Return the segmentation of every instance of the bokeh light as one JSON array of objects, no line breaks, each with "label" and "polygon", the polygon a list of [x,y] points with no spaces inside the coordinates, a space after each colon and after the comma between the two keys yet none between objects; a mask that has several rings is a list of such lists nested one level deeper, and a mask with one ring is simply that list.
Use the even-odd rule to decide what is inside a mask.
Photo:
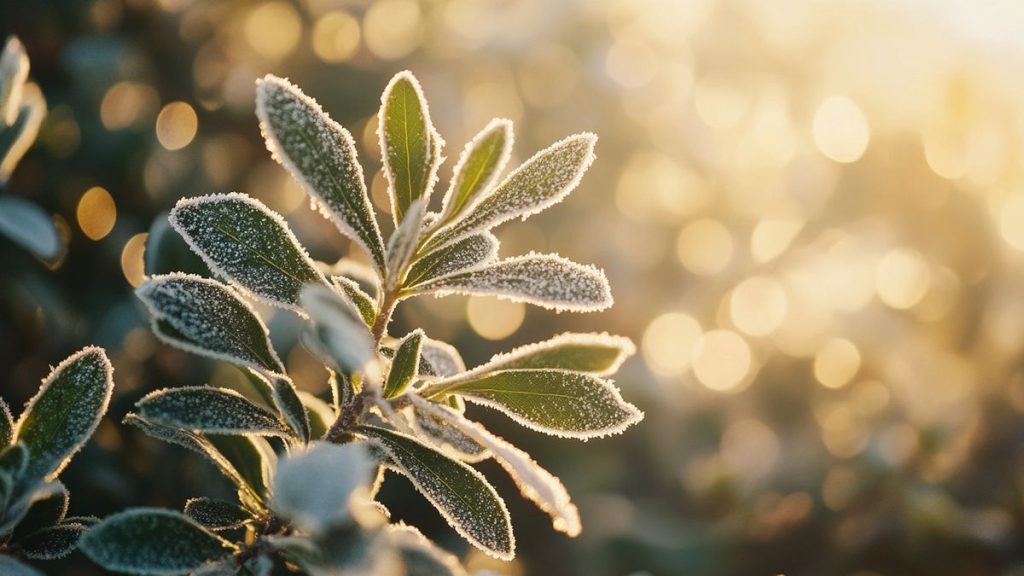
[{"label": "bokeh light", "polygon": [[470,326],[478,335],[489,340],[500,340],[508,337],[516,332],[522,324],[525,317],[525,305],[520,302],[515,302],[487,297],[469,297],[466,307],[467,320]]},{"label": "bokeh light", "polygon": [[89,189],[80,197],[77,204],[76,215],[78,224],[83,233],[91,240],[100,240],[107,236],[113,228],[117,219],[117,208],[111,195],[106,189],[97,186]]},{"label": "bokeh light", "polygon": [[159,143],[166,149],[172,151],[181,149],[190,144],[196,135],[198,128],[198,119],[195,110],[186,102],[177,101],[168,104],[161,109],[156,121],[156,133]]}]

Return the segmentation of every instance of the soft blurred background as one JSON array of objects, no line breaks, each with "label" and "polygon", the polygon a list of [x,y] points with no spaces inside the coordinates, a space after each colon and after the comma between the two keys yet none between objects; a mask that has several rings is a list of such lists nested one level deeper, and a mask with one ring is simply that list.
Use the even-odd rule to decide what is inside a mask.
[{"label": "soft blurred background", "polygon": [[[415,325],[456,344],[471,366],[502,350],[568,330],[605,330],[633,337],[640,351],[617,378],[625,396],[646,410],[648,419],[622,436],[583,444],[537,436],[484,409],[471,412],[563,478],[581,509],[585,532],[574,541],[552,531],[548,519],[521,499],[493,462],[483,466],[511,507],[521,554],[512,564],[492,561],[467,547],[405,480],[391,477],[383,494],[391,509],[464,558],[469,567],[499,574],[930,575],[1024,574],[1024,73],[1024,5],[1012,0],[785,0],[380,0],[5,0],[0,8],[0,33],[20,36],[50,108],[39,138],[5,192],[32,199],[52,212],[69,244],[63,260],[46,266],[5,240],[0,246],[0,394],[19,407],[53,364],[88,342],[106,346],[114,356],[116,389],[112,410],[93,441],[64,474],[75,514],[100,514],[139,504],[180,507],[189,495],[227,495],[228,487],[205,462],[121,426],[120,418],[146,391],[167,386],[237,381],[236,370],[173,350],[154,340],[131,290],[145,274],[143,251],[152,222],[183,196],[238,190],[281,211],[317,259],[332,262],[350,249],[263,148],[253,110],[254,80],[268,72],[291,78],[355,135],[379,210],[388,208],[374,130],[380,92],[393,72],[411,68],[424,84],[434,121],[448,143],[444,179],[463,144],[494,115],[515,120],[517,160],[574,131],[599,133],[598,160],[569,201],[539,216],[499,228],[503,255],[550,250],[606,269],[618,303],[597,315],[560,315],[492,299],[422,299],[402,306],[393,334]],[[295,340],[295,320],[267,309],[276,344],[302,387],[322,392],[325,374]],[[48,568],[59,574],[98,574],[79,554]]]}]

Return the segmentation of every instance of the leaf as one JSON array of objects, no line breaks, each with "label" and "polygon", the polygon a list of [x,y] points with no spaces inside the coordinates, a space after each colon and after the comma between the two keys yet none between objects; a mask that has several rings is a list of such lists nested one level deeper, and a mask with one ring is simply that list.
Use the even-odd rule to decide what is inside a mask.
[{"label": "leaf", "polygon": [[354,141],[350,133],[331,119],[314,100],[286,80],[269,75],[257,81],[257,98],[256,109],[264,139],[275,160],[282,164],[316,202],[322,214],[334,223],[339,230],[366,250],[382,275],[385,269],[385,258],[383,242],[367,191],[362,169],[357,159]]},{"label": "leaf", "polygon": [[44,381],[38,393],[29,401],[20,418],[16,428],[16,440],[25,444],[29,454],[27,476],[31,478],[55,477],[87,440],[97,426],[108,405],[113,385],[113,368],[102,349],[95,347],[86,347],[60,363]]},{"label": "leaf", "polygon": [[265,398],[268,394],[272,402],[285,422],[299,440],[306,443],[310,438],[310,425],[309,420],[294,383],[288,377],[272,375],[264,376],[253,371],[249,371],[248,376],[250,381],[260,392]]},{"label": "leaf", "polygon": [[406,336],[400,343],[396,351],[386,378],[383,392],[384,398],[392,398],[402,394],[409,385],[418,375],[420,360],[420,353],[424,335],[422,330],[417,329]]},{"label": "leaf", "polygon": [[167,274],[174,272],[197,275],[202,277],[211,276],[210,270],[199,256],[193,252],[187,243],[171,226],[168,220],[169,213],[162,213],[155,218],[149,229],[145,244],[144,255],[144,269],[147,276]]},{"label": "leaf", "polygon": [[[489,451],[477,441],[443,419],[438,417],[430,410],[414,410],[413,426],[417,436],[425,439],[428,443],[465,462],[473,463],[482,461],[490,457]],[[418,395],[410,395],[412,399]]]},{"label": "leaf", "polygon": [[481,199],[460,219],[441,229],[427,245],[427,250],[432,250],[481,230],[486,230],[517,217],[524,219],[562,201],[578,184],[595,157],[594,151],[597,139],[595,134],[585,133],[568,137],[537,153],[515,170],[491,193]]},{"label": "leaf", "polygon": [[388,247],[388,265],[389,273],[388,284],[392,287],[399,286],[402,282],[407,266],[417,247],[421,231],[421,226],[426,206],[424,199],[420,198],[413,201],[407,208],[404,216],[389,240]]},{"label": "leaf", "polygon": [[[11,470],[18,467],[18,462],[8,462],[14,467],[5,467],[4,472],[0,473],[0,478],[4,478],[5,494],[4,498],[6,509],[0,517],[0,535],[8,535],[24,520],[28,513],[35,504],[62,497],[66,494],[66,488],[58,481],[43,482],[30,478],[26,478],[16,470]],[[32,522],[38,522],[42,513],[34,519],[28,519]],[[15,446],[24,454],[23,446],[19,444]],[[26,532],[20,531],[19,536]]]},{"label": "leaf", "polygon": [[10,177],[19,162],[35,141],[46,112],[46,103],[40,88],[34,83],[28,82],[23,85],[21,101],[16,111],[17,117],[13,124],[6,127],[0,127],[0,184],[5,183]]},{"label": "leaf", "polygon": [[494,119],[465,146],[455,166],[450,186],[444,198],[440,218],[443,223],[457,218],[489,190],[497,177],[504,168],[510,158],[514,140],[512,122],[505,119]]},{"label": "leaf", "polygon": [[456,557],[434,544],[415,528],[402,524],[387,526],[386,533],[391,543],[398,551],[405,569],[404,576],[468,576],[468,572],[460,565]]},{"label": "leaf", "polygon": [[577,508],[571,501],[569,494],[559,479],[541,467],[525,452],[497,436],[492,434],[479,424],[465,418],[456,412],[413,395],[411,399],[416,408],[446,422],[471,438],[487,449],[493,457],[511,477],[523,495],[552,517],[554,528],[572,537],[577,536],[581,530],[581,523]]},{"label": "leaf", "polygon": [[510,258],[425,282],[411,291],[415,294],[434,293],[439,296],[454,294],[483,295],[494,295],[507,300],[532,304],[557,311],[589,312],[607,309],[614,303],[607,280],[603,272],[596,267],[578,264],[556,255],[541,255],[532,253],[528,255]]},{"label": "leaf", "polygon": [[188,517],[175,511],[155,508],[136,508],[110,516],[84,534],[79,543],[80,549],[92,560],[106,569],[130,574],[151,575],[176,575],[194,570],[206,563],[220,560],[234,553],[236,549],[234,545],[210,532]]},{"label": "leaf", "polygon": [[184,514],[209,530],[217,531],[230,529],[239,527],[253,519],[250,513],[235,503],[212,498],[191,498],[185,503]]},{"label": "leaf", "polygon": [[331,527],[348,523],[351,519],[349,501],[353,492],[360,487],[368,486],[372,480],[375,466],[367,453],[364,445],[352,444],[338,445],[320,441],[311,443],[305,451],[292,453],[279,462],[274,478],[274,496],[271,506],[275,512],[292,521],[303,530],[313,533],[320,533]]},{"label": "leaf", "polygon": [[300,389],[297,394],[306,410],[308,419],[310,424],[310,439],[318,439],[323,437],[333,423],[336,418],[336,414],[330,405],[314,395]]},{"label": "leaf", "polygon": [[182,387],[171,389],[163,389],[150,393],[136,404],[139,415],[154,423],[169,427],[185,429],[206,434],[251,434],[263,436],[288,436],[290,432],[273,413],[255,404],[233,390],[208,387]]},{"label": "leaf", "polygon": [[426,203],[429,199],[440,161],[440,150],[444,142],[432,125],[427,104],[418,81],[409,71],[403,71],[393,77],[383,92],[378,117],[378,135],[394,220],[396,225],[403,221],[407,210],[416,199],[424,198]]},{"label": "leaf", "polygon": [[440,377],[448,377],[465,371],[465,364],[457,349],[453,346],[445,342],[425,337],[421,348],[419,372],[419,376]]},{"label": "leaf", "polygon": [[409,478],[417,489],[429,500],[454,529],[471,543],[493,557],[506,560],[513,559],[515,543],[507,510],[501,498],[479,472],[404,434],[373,426],[363,425],[358,430],[389,456],[398,471]]},{"label": "leaf", "polygon": [[56,260],[60,255],[62,248],[60,238],[51,216],[34,203],[19,197],[11,196],[1,196],[0,201],[0,233],[18,245],[44,260],[51,261]]},{"label": "leaf", "polygon": [[45,576],[44,574],[10,556],[0,554],[0,574],[7,576]]},{"label": "leaf", "polygon": [[153,318],[153,329],[157,336],[172,345],[193,353],[276,374],[284,374],[284,368],[270,341],[268,329],[249,304],[238,295],[235,290],[214,280],[178,273],[153,276],[136,289],[136,295],[144,302]]},{"label": "leaf", "polygon": [[469,379],[477,375],[503,370],[541,369],[583,372],[599,375],[609,375],[615,372],[626,358],[635,353],[635,347],[629,339],[604,333],[596,334],[564,333],[546,341],[522,346],[507,353],[495,355],[488,362],[459,377]]},{"label": "leaf", "polygon": [[274,453],[263,438],[247,436],[214,435],[203,437],[222,457],[230,463],[249,487],[258,495],[261,502],[266,502],[270,492],[269,485],[273,465]]},{"label": "leaf", "polygon": [[458,394],[469,400],[501,411],[517,422],[532,429],[556,436],[586,439],[620,433],[643,418],[643,414],[634,406],[624,401],[619,392],[611,382],[591,375],[557,370],[508,370],[481,375],[449,385],[442,383],[431,394],[432,398],[451,393]]},{"label": "leaf", "polygon": [[305,284],[313,283],[326,284],[326,280],[281,217],[258,201],[243,194],[229,193],[182,199],[175,206],[168,217],[170,223],[216,275],[227,278],[231,284],[253,297],[281,307],[301,312],[298,306],[299,293]]},{"label": "leaf", "polygon": [[65,486],[59,482],[53,482],[31,495],[27,501],[31,502],[25,513],[18,522],[12,536],[12,540],[18,540],[37,531],[60,523],[64,518],[67,512],[69,504],[69,494]]},{"label": "leaf", "polygon": [[360,288],[357,282],[344,276],[333,276],[331,279],[337,289],[343,292],[344,294],[355,307],[363,321],[368,326],[372,326],[376,317],[376,306],[373,299]]},{"label": "leaf", "polygon": [[14,420],[8,404],[0,397],[0,451],[11,445],[14,439]]},{"label": "leaf", "polygon": [[17,546],[22,556],[29,559],[50,560],[64,558],[74,551],[82,535],[89,527],[78,523],[65,523],[41,529],[18,541]]},{"label": "leaf", "polygon": [[23,45],[17,37],[11,35],[6,41],[3,50],[0,54],[0,123],[10,125],[16,121],[17,111],[21,103],[23,87],[29,76],[30,62]]},{"label": "leaf", "polygon": [[498,239],[489,232],[480,232],[429,253],[414,262],[409,271],[403,283],[405,287],[411,288],[438,278],[476,267],[480,265],[492,262],[496,259],[500,245]]},{"label": "leaf", "polygon": [[302,305],[309,313],[323,349],[313,351],[318,352],[338,370],[349,373],[362,372],[376,360],[372,336],[352,304],[342,296],[324,287],[312,285],[302,291]]}]

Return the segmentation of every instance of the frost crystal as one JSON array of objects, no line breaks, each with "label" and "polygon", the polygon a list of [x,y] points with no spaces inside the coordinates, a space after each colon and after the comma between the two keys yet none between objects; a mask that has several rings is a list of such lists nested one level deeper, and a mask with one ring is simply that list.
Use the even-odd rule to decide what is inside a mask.
[{"label": "frost crystal", "polygon": [[395,288],[402,280],[402,275],[417,246],[422,221],[426,207],[425,199],[421,198],[412,202],[408,207],[402,221],[389,239],[388,248],[389,288]]},{"label": "frost crystal", "polygon": [[486,363],[460,376],[458,380],[468,379],[480,375],[500,370],[521,369],[549,369],[585,372],[597,375],[610,375],[617,371],[623,361],[635,353],[635,347],[629,338],[601,333],[582,334],[576,333],[564,333],[548,340],[519,347],[509,352],[496,355]]},{"label": "frost crystal", "polygon": [[496,259],[500,244],[497,238],[490,232],[482,232],[468,237],[427,254],[415,262],[411,267],[404,282],[405,287],[413,288],[425,282],[492,262]]},{"label": "frost crystal", "polygon": [[247,434],[285,436],[288,431],[273,413],[251,402],[233,390],[205,387],[183,387],[179,388],[158,390],[149,394],[136,404],[141,416],[157,424],[212,434]]}]

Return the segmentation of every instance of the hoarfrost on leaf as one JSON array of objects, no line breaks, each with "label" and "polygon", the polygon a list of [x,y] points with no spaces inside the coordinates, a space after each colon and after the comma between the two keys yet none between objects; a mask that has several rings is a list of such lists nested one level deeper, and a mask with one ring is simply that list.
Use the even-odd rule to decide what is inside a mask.
[{"label": "hoarfrost on leaf", "polygon": [[401,284],[407,265],[415,252],[420,235],[421,226],[426,206],[425,199],[420,198],[413,201],[408,207],[402,220],[390,238],[388,244],[388,256],[389,280],[387,288],[393,288]]},{"label": "hoarfrost on leaf", "polygon": [[290,432],[273,413],[255,404],[233,390],[207,387],[183,387],[154,391],[135,404],[140,415],[150,421],[165,426],[191,430],[207,434],[249,434],[273,436],[287,436]]},{"label": "hoarfrost on leaf", "polygon": [[419,371],[420,357],[424,334],[422,330],[417,329],[406,336],[398,345],[386,377],[383,392],[384,398],[392,398],[403,393],[413,380],[417,378]]},{"label": "hoarfrost on leaf", "polygon": [[482,232],[470,236],[444,247],[438,249],[425,255],[414,262],[404,280],[404,286],[412,288],[435,279],[476,267],[494,261],[497,257],[500,244],[497,238],[491,232]]},{"label": "hoarfrost on leaf", "polygon": [[309,312],[316,330],[317,340],[323,345],[323,349],[314,351],[326,355],[335,368],[348,373],[365,371],[368,367],[376,362],[375,348],[371,334],[352,303],[339,294],[325,287],[311,284],[303,290],[301,298],[303,307]]},{"label": "hoarfrost on leaf", "polygon": [[252,520],[251,514],[236,504],[228,501],[210,498],[191,498],[186,503],[184,509],[185,514],[206,528],[215,531],[237,528]]},{"label": "hoarfrost on leaf", "polygon": [[545,341],[521,346],[509,352],[495,355],[487,362],[460,376],[459,379],[468,379],[478,375],[502,370],[523,369],[544,369],[583,372],[598,375],[610,375],[617,371],[624,360],[635,353],[635,347],[630,339],[605,333],[565,333]]},{"label": "hoarfrost on leaf", "polygon": [[509,160],[514,141],[513,127],[511,120],[495,118],[464,147],[454,168],[450,186],[444,197],[439,222],[446,222],[458,217],[478,199],[487,193]]}]

